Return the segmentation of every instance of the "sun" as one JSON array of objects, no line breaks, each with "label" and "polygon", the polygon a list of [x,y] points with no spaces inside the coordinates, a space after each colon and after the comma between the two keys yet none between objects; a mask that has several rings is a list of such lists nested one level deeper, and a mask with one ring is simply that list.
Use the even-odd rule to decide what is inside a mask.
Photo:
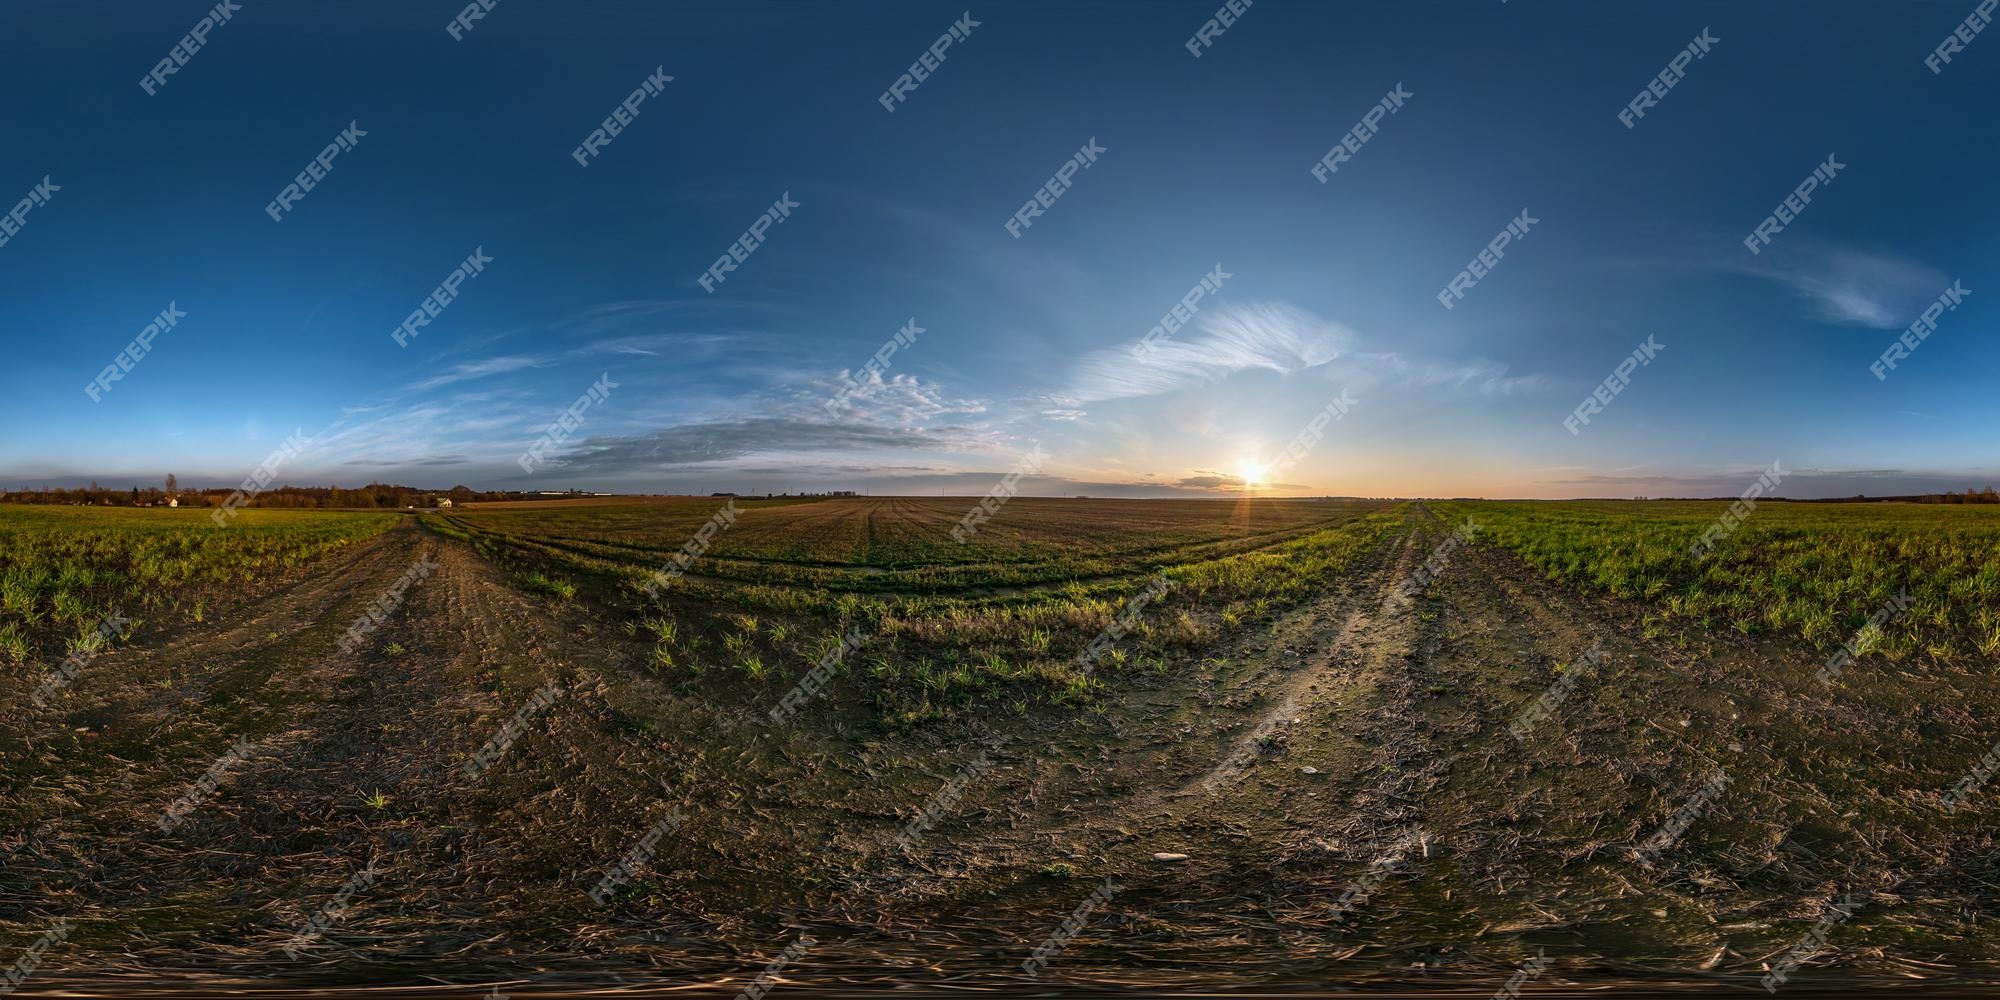
[{"label": "sun", "polygon": [[1262,483],[1267,471],[1265,466],[1258,463],[1246,461],[1239,466],[1238,476],[1246,486],[1256,486]]}]

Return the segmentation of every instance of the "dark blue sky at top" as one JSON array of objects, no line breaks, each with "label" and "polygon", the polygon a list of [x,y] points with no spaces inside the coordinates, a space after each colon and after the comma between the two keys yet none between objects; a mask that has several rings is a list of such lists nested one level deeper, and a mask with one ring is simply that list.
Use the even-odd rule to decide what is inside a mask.
[{"label": "dark blue sky at top", "polygon": [[[1255,468],[1281,493],[1556,495],[1735,494],[1775,459],[1797,474],[1784,492],[1822,496],[1984,485],[1998,478],[1994,158],[2000,31],[1978,36],[1936,74],[1923,62],[1976,2],[1256,2],[1197,59],[1182,47],[1218,5],[1174,2],[1068,4],[500,2],[457,41],[444,30],[463,3],[246,2],[152,97],[137,83],[213,5],[175,1],[93,4],[15,1],[0,16],[10,40],[0,201],[11,206],[46,175],[61,188],[0,251],[0,336],[11,415],[0,445],[0,483],[239,480],[296,428],[315,440],[282,474],[291,481],[670,491],[862,488],[883,492],[979,492],[1035,445],[1051,456],[1031,493],[1232,491]],[[1136,360],[1126,350],[1218,262],[1230,276],[1163,358]],[[1830,153],[1847,166],[1761,256],[1740,241]],[[406,348],[388,335],[475,246],[495,260]],[[1955,280],[1974,294],[1884,381],[1868,365]],[[1308,169],[1397,83],[1415,96],[1324,185]],[[1561,420],[1648,336],[1667,347],[1580,435]],[[783,193],[801,206],[712,294],[695,279]],[[1449,312],[1436,293],[1523,209],[1541,221]],[[280,223],[263,208],[350,121],[368,133]],[[1720,42],[1631,130],[1615,116],[1704,27]],[[170,300],[188,315],[98,402],[82,390]],[[569,153],[657,67],[675,79],[585,168]],[[1107,151],[1017,240],[1003,223],[1091,138]],[[618,386],[533,475],[514,460],[605,373]],[[966,13],[980,24],[892,114],[876,98]],[[1341,390],[1360,402],[1294,465],[1273,467],[1283,445]],[[912,318],[925,332],[832,412],[821,404]]]}]

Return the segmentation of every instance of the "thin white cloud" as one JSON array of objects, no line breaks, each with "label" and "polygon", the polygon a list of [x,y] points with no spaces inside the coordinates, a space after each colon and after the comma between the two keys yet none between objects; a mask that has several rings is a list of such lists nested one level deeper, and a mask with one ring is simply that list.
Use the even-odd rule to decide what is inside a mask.
[{"label": "thin white cloud", "polygon": [[546,367],[554,362],[547,358],[530,355],[510,355],[456,364],[441,374],[417,381],[407,388],[412,391],[423,391],[463,381],[532,368]]},{"label": "thin white cloud", "polygon": [[1951,283],[1949,276],[1915,259],[1850,248],[1832,247],[1800,240],[1770,246],[1757,256],[1725,265],[1730,269],[1785,286],[1812,304],[1816,318],[1834,323],[1894,330],[1908,324],[1925,304],[1938,297]]},{"label": "thin white cloud", "polygon": [[1083,360],[1066,404],[1043,413],[1054,419],[1076,419],[1084,402],[1159,394],[1207,384],[1244,370],[1265,369],[1285,374],[1322,366],[1332,381],[1358,386],[1391,385],[1477,391],[1487,397],[1498,398],[1554,387],[1551,378],[1540,374],[1513,375],[1508,364],[1487,359],[1440,361],[1408,357],[1396,352],[1357,352],[1358,335],[1350,328],[1287,305],[1262,304],[1245,307],[1222,307],[1204,316],[1201,335],[1161,341],[1141,358],[1127,347],[1093,353]]},{"label": "thin white cloud", "polygon": [[814,382],[815,390],[806,394],[807,399],[818,398],[822,409],[833,400],[829,414],[837,414],[837,419],[910,428],[940,416],[984,413],[987,408],[982,400],[948,400],[939,388],[908,374],[897,374],[885,379],[880,371],[863,371],[858,378],[844,369],[832,382]]},{"label": "thin white cloud", "polygon": [[1255,304],[1248,306],[1219,308],[1202,316],[1199,335],[1187,333],[1156,342],[1151,350],[1136,356],[1129,346],[1094,352],[1084,358],[1068,394],[1084,402],[1152,395],[1205,385],[1245,370],[1262,369],[1287,374],[1325,364],[1350,349],[1356,338],[1352,330],[1283,304]]},{"label": "thin white cloud", "polygon": [[1450,363],[1411,359],[1393,352],[1355,354],[1342,362],[1341,371],[1334,373],[1336,380],[1352,382],[1358,386],[1386,382],[1415,387],[1446,387],[1456,389],[1472,389],[1487,397],[1500,398],[1554,387],[1554,380],[1542,374],[1510,375],[1510,366],[1500,362],[1481,359]]}]

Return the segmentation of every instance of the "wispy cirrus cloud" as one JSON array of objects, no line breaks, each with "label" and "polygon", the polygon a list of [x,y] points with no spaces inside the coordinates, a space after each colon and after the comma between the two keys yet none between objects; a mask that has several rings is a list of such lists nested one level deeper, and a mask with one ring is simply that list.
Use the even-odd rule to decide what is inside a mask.
[{"label": "wispy cirrus cloud", "polygon": [[[899,373],[885,379],[880,371],[863,371],[858,378],[850,370],[843,370],[838,378],[829,382],[815,380],[801,398],[838,398],[837,413],[846,419],[897,426],[911,426],[945,415],[983,413],[987,408],[983,400],[949,400],[936,385],[926,383],[912,375]],[[853,388],[841,391],[852,380]]]},{"label": "wispy cirrus cloud", "polygon": [[552,464],[571,472],[641,472],[732,461],[755,456],[788,455],[805,456],[937,453],[988,453],[1004,450],[1008,437],[991,427],[956,419],[985,413],[987,405],[981,400],[949,398],[939,387],[903,373],[888,378],[870,371],[831,413],[825,405],[844,380],[817,379],[757,398],[738,410],[640,434],[595,436],[578,444]]},{"label": "wispy cirrus cloud", "polygon": [[464,381],[513,372],[531,368],[546,367],[554,362],[545,357],[532,355],[505,355],[455,364],[442,373],[411,383],[407,388],[411,391],[424,391]]},{"label": "wispy cirrus cloud", "polygon": [[1937,297],[1952,280],[1942,272],[1912,258],[1858,249],[1801,241],[1773,245],[1746,262],[1732,256],[1725,268],[1785,286],[1814,306],[1815,317],[1832,323],[1894,330],[1908,324],[1924,305]]},{"label": "wispy cirrus cloud", "polygon": [[1242,371],[1260,369],[1286,374],[1328,363],[1353,347],[1357,335],[1344,325],[1329,322],[1284,304],[1255,304],[1247,306],[1220,308],[1203,315],[1198,336],[1186,333],[1157,343],[1140,357],[1127,347],[1093,352],[1084,358],[1067,394],[1083,402],[1152,395],[1208,384]]},{"label": "wispy cirrus cloud", "polygon": [[1512,374],[1509,364],[1482,358],[1442,361],[1408,357],[1396,352],[1366,352],[1357,350],[1362,338],[1353,329],[1287,305],[1261,304],[1244,307],[1221,307],[1203,317],[1200,335],[1162,341],[1142,357],[1125,348],[1093,352],[1081,364],[1063,404],[1042,413],[1051,419],[1074,420],[1084,415],[1083,403],[1158,394],[1201,386],[1243,371],[1262,369],[1288,375],[1306,369],[1325,368],[1333,380],[1359,387],[1384,385],[1476,391],[1486,397],[1502,397],[1554,387],[1555,381],[1541,374]]}]

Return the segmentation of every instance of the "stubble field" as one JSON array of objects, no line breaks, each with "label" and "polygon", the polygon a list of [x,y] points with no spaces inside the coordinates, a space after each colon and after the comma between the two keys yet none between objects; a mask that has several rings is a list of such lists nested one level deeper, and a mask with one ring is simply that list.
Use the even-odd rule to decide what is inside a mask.
[{"label": "stubble field", "polygon": [[[1764,504],[1703,559],[1688,551],[1726,504],[1014,500],[964,545],[949,533],[971,505],[965,498],[743,499],[684,499],[553,506],[499,505],[412,515],[255,511],[219,530],[200,512],[0,509],[0,774],[0,958],[69,923],[36,979],[379,980],[423,975],[490,984],[530,977],[746,985],[782,954],[790,981],[1151,983],[1416,980],[1497,985],[1542,952],[1544,981],[1757,982],[1775,968],[1799,982],[1861,976],[1937,982],[1991,974],[1996,867],[1981,762],[1993,742],[1999,520],[1983,508]],[[1052,949],[1050,934],[1079,911],[1083,929]],[[132,621],[108,637],[94,629],[115,611]]]}]

